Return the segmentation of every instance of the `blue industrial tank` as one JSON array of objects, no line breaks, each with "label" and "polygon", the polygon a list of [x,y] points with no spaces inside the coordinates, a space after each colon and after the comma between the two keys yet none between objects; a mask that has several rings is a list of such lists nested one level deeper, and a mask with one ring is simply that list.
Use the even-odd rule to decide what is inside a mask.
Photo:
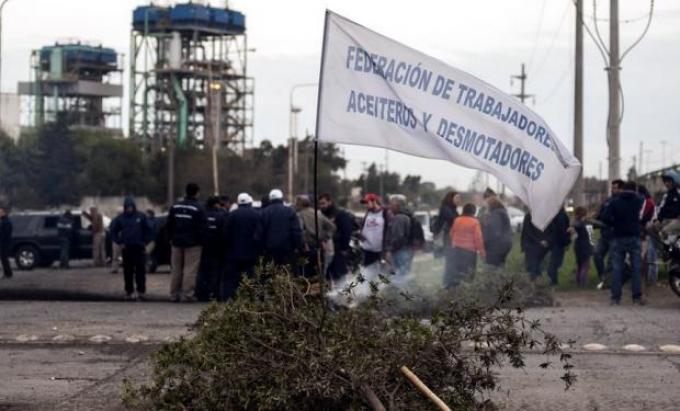
[{"label": "blue industrial tank", "polygon": [[133,12],[133,25],[136,30],[144,30],[146,24],[148,24],[149,28],[152,28],[168,17],[168,9],[158,7],[151,5],[146,6],[138,6]]},{"label": "blue industrial tank", "polygon": [[225,28],[229,25],[230,15],[231,11],[223,9],[212,8],[210,9],[211,19],[211,24],[218,28]]},{"label": "blue industrial tank", "polygon": [[230,28],[236,30],[240,31],[244,31],[245,29],[245,16],[243,13],[236,11],[230,11],[229,18],[229,22]]},{"label": "blue industrial tank", "polygon": [[178,4],[173,7],[170,13],[170,18],[172,23],[208,25],[210,23],[211,17],[210,9],[204,6],[190,3],[186,4]]}]

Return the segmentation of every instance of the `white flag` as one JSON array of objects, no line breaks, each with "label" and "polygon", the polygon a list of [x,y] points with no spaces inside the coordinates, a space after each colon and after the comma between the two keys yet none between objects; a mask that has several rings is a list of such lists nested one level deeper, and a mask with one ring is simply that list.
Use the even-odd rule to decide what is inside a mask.
[{"label": "white flag", "polygon": [[445,160],[464,166],[489,172],[503,182],[531,208],[533,224],[543,230],[559,210],[580,172],[580,163],[565,147],[540,117],[515,99],[473,76],[328,11],[326,15],[317,124],[317,133],[319,141],[379,147],[427,158]]}]

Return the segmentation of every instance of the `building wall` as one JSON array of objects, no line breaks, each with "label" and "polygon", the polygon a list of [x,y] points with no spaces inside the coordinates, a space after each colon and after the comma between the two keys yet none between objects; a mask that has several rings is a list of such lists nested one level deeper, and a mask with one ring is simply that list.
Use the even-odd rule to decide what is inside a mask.
[{"label": "building wall", "polygon": [[1,129],[16,141],[19,137],[20,133],[20,98],[18,94],[12,93],[0,93],[0,101],[1,103],[0,114]]}]

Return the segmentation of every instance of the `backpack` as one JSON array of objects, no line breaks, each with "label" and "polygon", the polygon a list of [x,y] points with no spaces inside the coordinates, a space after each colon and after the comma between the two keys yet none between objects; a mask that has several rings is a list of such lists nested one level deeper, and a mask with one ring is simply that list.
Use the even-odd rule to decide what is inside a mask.
[{"label": "backpack", "polygon": [[418,220],[413,216],[409,216],[410,220],[410,224],[408,244],[416,248],[421,248],[425,243],[424,231],[422,226]]}]

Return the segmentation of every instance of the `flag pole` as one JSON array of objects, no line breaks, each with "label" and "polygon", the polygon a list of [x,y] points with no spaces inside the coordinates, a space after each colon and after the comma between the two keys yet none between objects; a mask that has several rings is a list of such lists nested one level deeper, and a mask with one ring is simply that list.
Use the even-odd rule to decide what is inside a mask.
[{"label": "flag pole", "polygon": [[326,274],[323,270],[323,266],[321,256],[321,246],[319,229],[318,208],[318,160],[319,130],[321,110],[321,99],[323,88],[324,72],[328,26],[330,13],[328,9],[325,12],[323,36],[318,89],[317,100],[317,110],[314,141],[313,172],[313,184],[315,237],[317,248],[316,262],[320,280],[320,293],[321,303],[325,313]]}]

